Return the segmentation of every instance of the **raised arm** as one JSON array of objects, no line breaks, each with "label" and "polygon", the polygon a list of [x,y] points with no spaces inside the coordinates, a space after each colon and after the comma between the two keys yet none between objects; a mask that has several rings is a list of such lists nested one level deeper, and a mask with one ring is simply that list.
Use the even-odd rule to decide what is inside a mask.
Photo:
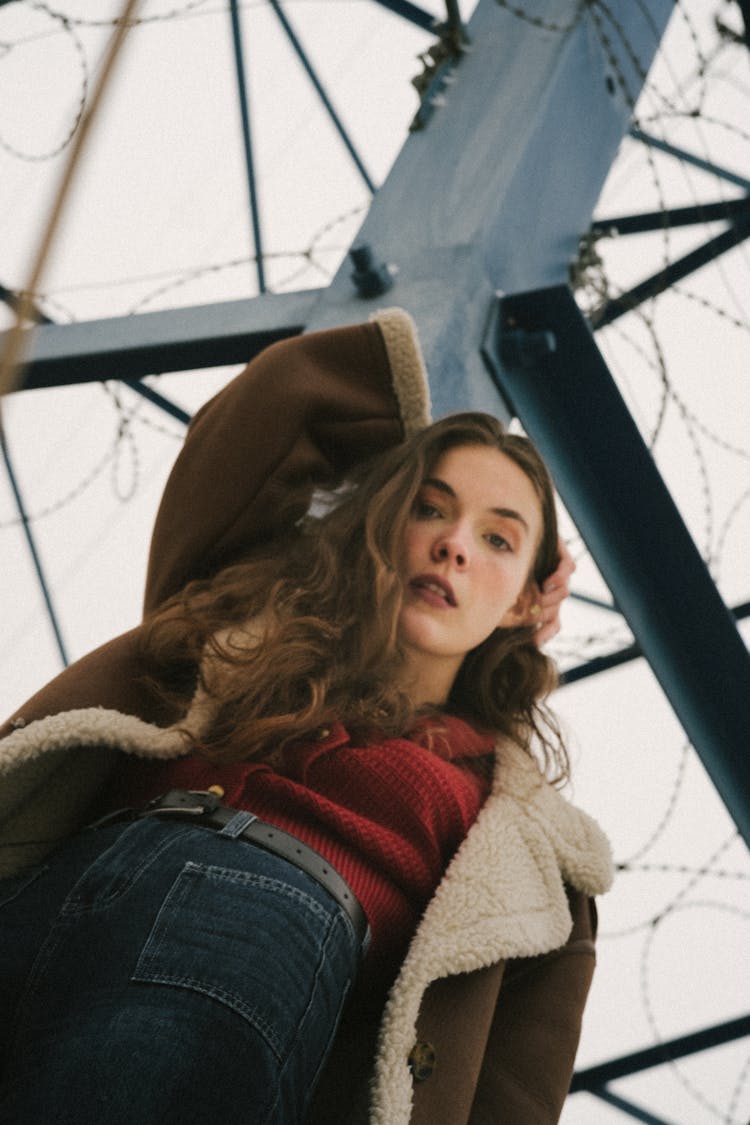
[{"label": "raised arm", "polygon": [[193,578],[209,575],[238,558],[253,545],[278,534],[305,511],[315,487],[336,481],[357,461],[392,444],[430,419],[426,377],[412,320],[401,309],[380,312],[372,323],[294,337],[271,346],[200,410],[191,425],[164,492],[151,543],[144,608],[147,613]]},{"label": "raised arm", "polygon": [[[400,309],[377,314],[377,322],[292,338],[270,347],[202,408],[191,425],[164,492],[152,538],[145,603],[147,613],[193,578],[210,574],[246,552],[254,544],[277,533],[304,510],[315,486],[341,477],[354,462],[399,440],[428,421],[428,396],[425,373],[412,320]],[[115,709],[165,725],[176,717],[151,690],[139,657],[139,631],[136,627],[74,663],[18,709],[0,731],[0,739],[16,727],[64,710],[94,707]],[[290,510],[289,496],[294,495],[298,510]]]}]

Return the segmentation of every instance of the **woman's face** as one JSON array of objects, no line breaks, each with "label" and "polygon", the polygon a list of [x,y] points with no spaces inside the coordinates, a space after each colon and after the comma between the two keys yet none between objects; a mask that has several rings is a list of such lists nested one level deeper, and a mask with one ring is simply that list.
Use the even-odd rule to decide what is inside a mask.
[{"label": "woman's face", "polygon": [[399,638],[405,652],[415,703],[444,703],[465,655],[488,637],[497,628],[529,623],[528,611],[535,600],[529,577],[542,532],[542,508],[532,483],[515,461],[493,447],[470,445],[453,448],[441,456],[420,489],[407,525],[403,564],[404,600],[399,620]]}]

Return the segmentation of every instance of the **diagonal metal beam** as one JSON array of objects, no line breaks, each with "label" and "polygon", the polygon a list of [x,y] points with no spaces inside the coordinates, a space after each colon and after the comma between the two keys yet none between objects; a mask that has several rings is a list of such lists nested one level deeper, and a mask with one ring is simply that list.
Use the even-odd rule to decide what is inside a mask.
[{"label": "diagonal metal beam", "polygon": [[359,173],[371,194],[375,192],[376,187],[363,161],[324,88],[299,38],[282,8],[278,0],[269,1],[290,43],[314,87],[322,103]]},{"label": "diagonal metal beam", "polygon": [[406,0],[375,0],[376,3],[397,15],[426,30],[432,30],[436,23],[435,18],[431,13]]},{"label": "diagonal metal beam", "polygon": [[237,79],[242,131],[253,236],[253,248],[259,292],[264,293],[266,288],[264,267],[259,198],[254,166],[249,97],[246,80],[241,18],[238,0],[230,0],[230,10],[235,61],[235,69]]},{"label": "diagonal metal beam", "polygon": [[639,644],[634,643],[607,654],[593,658],[560,674],[560,686],[569,685],[590,677],[631,662],[643,656],[643,650]]},{"label": "diagonal metal beam", "polygon": [[[369,246],[374,262],[395,266],[395,280],[387,301],[407,308],[416,319],[428,368],[436,416],[465,408],[504,413],[504,406],[482,363],[480,349],[488,316],[497,290],[510,293],[564,282],[630,120],[631,108],[673,9],[673,0],[612,0],[609,6],[618,22],[618,44],[604,43],[592,6],[575,0],[535,0],[534,15],[544,29],[532,28],[498,0],[479,0],[465,31],[471,45],[457,63],[441,100],[422,129],[411,132],[357,235],[356,246]],[[361,298],[352,283],[351,264],[346,261],[322,296],[307,330],[357,322],[384,301],[381,294]],[[626,95],[611,82],[614,52]]]},{"label": "diagonal metal beam", "polygon": [[688,225],[727,220],[732,222],[750,217],[750,196],[740,198],[640,214],[599,219],[592,223],[589,233],[596,237],[605,237],[663,230]]},{"label": "diagonal metal beam", "polygon": [[750,234],[750,214],[745,213],[741,219],[731,225],[728,229],[695,250],[671,263],[665,268],[623,294],[607,302],[598,309],[593,311],[589,319],[592,328],[597,329],[605,327],[649,299],[658,295],[677,282],[707,264],[745,240]]},{"label": "diagonal metal beam", "polygon": [[497,317],[487,333],[486,360],[501,391],[548,463],[563,499],[624,616],[744,839],[750,844],[750,757],[747,753],[747,733],[750,728],[750,654],[699,553],[614,382],[570,290],[564,285],[503,298],[496,308]]},{"label": "diagonal metal beam", "polygon": [[741,11],[744,25],[744,37],[747,46],[750,47],[750,0],[737,0]]},{"label": "diagonal metal beam", "polygon": [[629,134],[632,138],[638,140],[652,148],[656,149],[681,161],[690,164],[738,186],[750,192],[750,182],[747,178],[704,159],[691,152],[668,143],[636,127],[631,127]]},{"label": "diagonal metal beam", "polygon": [[613,1107],[621,1110],[632,1118],[647,1125],[674,1125],[663,1117],[658,1116],[615,1093],[607,1089],[607,1088],[589,1091],[595,1096]]},{"label": "diagonal metal beam", "polygon": [[571,1093],[583,1091],[595,1092],[608,1083],[640,1072],[750,1035],[750,1014],[687,1034],[576,1072],[571,1083]]},{"label": "diagonal metal beam", "polygon": [[[560,677],[560,685],[564,686],[590,677],[599,673],[633,661],[645,655],[640,645],[635,643],[605,655],[593,658],[562,673]],[[750,602],[746,602],[732,608],[732,613],[737,621],[750,617]],[[602,605],[601,608],[615,610],[614,606]],[[615,612],[620,612],[618,606]],[[574,594],[573,597],[581,597]]]},{"label": "diagonal metal beam", "polygon": [[149,385],[139,380],[124,380],[125,384],[134,392],[161,409],[173,418],[187,426],[193,417],[183,409]]},{"label": "diagonal metal beam", "polygon": [[[17,292],[8,288],[4,285],[0,284],[0,300],[16,313],[24,306],[22,300]],[[28,307],[29,315],[33,318],[34,322],[39,324],[48,323],[52,323],[52,320],[44,313],[31,301]]]},{"label": "diagonal metal beam", "polygon": [[58,651],[64,667],[69,664],[68,655],[57,616],[31,526],[13,465],[4,431],[0,424],[0,446],[7,474],[31,557]]},{"label": "diagonal metal beam", "polygon": [[[408,308],[418,323],[431,379],[436,415],[465,407],[504,412],[502,401],[487,375],[479,351],[495,292],[511,292],[564,282],[630,118],[630,100],[606,85],[617,47],[602,43],[588,5],[576,0],[538,0],[538,18],[559,29],[542,35],[492,0],[480,0],[467,28],[472,48],[462,58],[444,105],[433,113],[426,128],[410,135],[385,183],[378,191],[357,242],[371,243],[376,261],[399,267],[389,302]],[[360,298],[347,261],[327,290],[286,296],[288,316],[280,316],[282,296],[261,295],[257,312],[252,302],[148,314],[81,325],[37,330],[26,387],[99,379],[134,379],[146,374],[243,362],[264,345],[287,334],[363,320],[383,297]],[[611,0],[626,47],[616,61],[630,96],[635,96],[673,8],[673,0]],[[246,323],[233,309],[245,308]]]},{"label": "diagonal metal beam", "polygon": [[603,601],[602,599],[571,590],[571,599],[593,607],[617,614],[621,614],[619,608],[611,601]]},{"label": "diagonal metal beam", "polygon": [[[143,383],[139,380],[123,380],[132,390],[163,410],[177,420],[187,425],[192,417],[161,393],[149,385]],[[17,307],[17,295],[0,284],[0,300],[6,300],[13,308]],[[51,325],[55,323],[52,319],[38,309],[34,308],[35,318],[38,324]]]}]

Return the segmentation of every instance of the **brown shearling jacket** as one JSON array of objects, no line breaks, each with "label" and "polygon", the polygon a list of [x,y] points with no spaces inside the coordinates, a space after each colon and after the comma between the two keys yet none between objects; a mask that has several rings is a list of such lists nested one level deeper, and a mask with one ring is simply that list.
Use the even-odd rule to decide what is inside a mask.
[{"label": "brown shearling jacket", "polygon": [[[532,761],[515,747],[500,745],[492,793],[426,911],[380,1021],[350,1009],[319,1086],[308,1124],[437,1125],[550,1125],[558,1120],[568,1089],[594,962],[595,912],[592,896],[606,889],[612,874],[608,847],[598,827],[543,781]],[[316,485],[336,483],[357,460],[391,444],[427,422],[429,407],[425,375],[412,323],[401,310],[385,310],[370,323],[290,339],[269,347],[196,415],[168,482],[153,533],[144,606],[150,612],[193,577],[207,576],[279,532],[306,509]],[[18,847],[20,840],[50,840],[75,830],[96,806],[96,793],[120,751],[171,756],[183,752],[168,725],[175,720],[142,679],[137,627],[82,658],[29,700],[3,729],[0,747],[0,839],[0,863],[11,853],[20,865],[37,861],[49,845]]]}]

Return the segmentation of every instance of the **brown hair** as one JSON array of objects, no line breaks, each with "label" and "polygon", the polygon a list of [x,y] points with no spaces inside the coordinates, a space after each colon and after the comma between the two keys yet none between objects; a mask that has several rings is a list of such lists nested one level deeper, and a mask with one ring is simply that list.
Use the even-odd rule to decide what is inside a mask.
[{"label": "brown hair", "polygon": [[[543,461],[527,438],[507,433],[501,423],[487,414],[467,413],[448,416],[362,465],[329,501],[325,513],[308,517],[289,535],[207,580],[191,584],[156,613],[146,629],[145,653],[160,669],[158,676],[185,699],[191,697],[200,660],[199,684],[211,701],[210,718],[195,739],[195,750],[217,761],[271,757],[275,751],[340,719],[355,740],[404,735],[417,720],[413,705],[398,681],[403,662],[396,635],[403,592],[397,570],[408,519],[423,480],[446,450],[467,445],[495,447],[519,465],[532,484],[540,501],[543,529],[530,576],[540,585],[557,566],[558,540],[553,486]],[[554,720],[543,702],[557,681],[552,662],[534,646],[532,627],[498,629],[465,657],[445,708],[513,739],[531,753],[536,748],[556,781],[568,777],[567,757]]]}]

